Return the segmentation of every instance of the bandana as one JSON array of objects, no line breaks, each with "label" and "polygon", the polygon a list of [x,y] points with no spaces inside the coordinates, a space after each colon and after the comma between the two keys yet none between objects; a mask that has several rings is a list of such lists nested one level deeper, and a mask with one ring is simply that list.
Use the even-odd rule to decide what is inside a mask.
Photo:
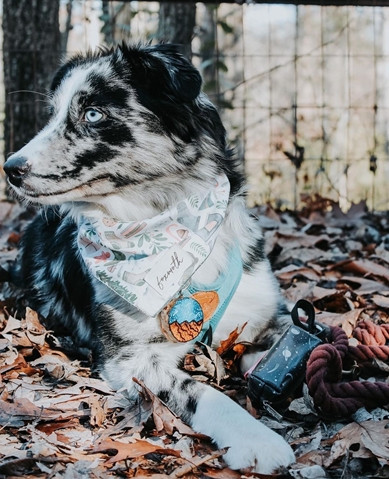
[{"label": "bandana", "polygon": [[[151,218],[138,221],[123,222],[107,217],[84,217],[80,220],[78,234],[78,245],[80,253],[90,272],[101,282],[136,308],[146,314],[155,317],[166,308],[170,311],[172,307],[169,303],[189,284],[189,280],[210,254],[217,238],[217,233],[226,213],[230,188],[228,180],[224,174],[219,174],[211,188],[207,191],[190,196],[169,209]],[[208,294],[202,309],[208,304],[214,312],[217,305],[214,297]],[[174,317],[177,307],[170,316]],[[187,301],[182,305],[185,311]],[[202,303],[195,298],[194,302]]]}]

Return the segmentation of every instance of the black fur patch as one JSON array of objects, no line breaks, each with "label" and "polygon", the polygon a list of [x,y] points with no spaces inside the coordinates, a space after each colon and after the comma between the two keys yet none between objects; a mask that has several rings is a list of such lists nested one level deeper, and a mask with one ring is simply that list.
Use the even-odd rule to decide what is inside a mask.
[{"label": "black fur patch", "polygon": [[[75,241],[76,230],[74,222],[69,218],[63,219],[56,208],[50,208],[37,216],[27,228],[24,233],[22,241],[22,248],[23,252],[18,273],[19,282],[27,291],[30,306],[40,311],[48,311],[46,316],[50,317],[50,326],[64,335],[69,334],[79,343],[90,345],[90,338],[87,333],[90,329],[93,298],[93,288],[84,265],[79,259]],[[85,331],[85,338],[79,333],[76,318],[82,318],[83,325],[79,324]]]},{"label": "black fur patch", "polygon": [[254,265],[264,260],[266,256],[265,251],[265,242],[264,238],[261,237],[256,239],[256,241],[255,245],[250,248],[248,252],[248,260],[244,263],[243,268],[244,266],[244,271],[250,271]]}]

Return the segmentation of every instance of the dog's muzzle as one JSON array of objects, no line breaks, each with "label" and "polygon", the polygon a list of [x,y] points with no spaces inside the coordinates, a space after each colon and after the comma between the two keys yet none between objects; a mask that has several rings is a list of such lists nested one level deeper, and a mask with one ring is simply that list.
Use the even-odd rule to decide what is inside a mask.
[{"label": "dog's muzzle", "polygon": [[30,170],[30,166],[29,166],[25,157],[19,156],[11,156],[6,162],[3,167],[4,170],[8,177],[10,183],[16,187],[20,187],[22,183],[24,178]]}]

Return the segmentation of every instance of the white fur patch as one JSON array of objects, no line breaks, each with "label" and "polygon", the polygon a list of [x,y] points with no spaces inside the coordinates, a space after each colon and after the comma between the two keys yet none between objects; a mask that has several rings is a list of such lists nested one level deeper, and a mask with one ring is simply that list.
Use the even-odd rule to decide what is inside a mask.
[{"label": "white fur patch", "polygon": [[270,474],[279,467],[288,465],[294,462],[294,454],[291,448],[282,437],[262,424],[225,395],[211,388],[207,388],[199,399],[196,412],[193,417],[192,426],[195,430],[208,435],[213,438],[219,448],[229,447],[228,451],[224,456],[227,463],[232,469],[251,468],[255,473]]}]

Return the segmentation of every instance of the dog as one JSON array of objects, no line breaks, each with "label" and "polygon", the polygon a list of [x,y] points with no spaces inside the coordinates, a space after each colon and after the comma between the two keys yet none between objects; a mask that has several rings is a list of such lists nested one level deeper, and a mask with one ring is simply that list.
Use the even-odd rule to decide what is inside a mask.
[{"label": "dog", "polygon": [[232,469],[250,468],[259,473],[269,473],[294,461],[292,449],[282,437],[262,424],[224,394],[192,378],[178,367],[197,339],[211,338],[214,347],[234,329],[247,323],[240,338],[267,349],[283,330],[283,303],[278,286],[264,252],[264,240],[259,226],[245,208],[244,184],[241,166],[227,146],[225,129],[215,108],[201,90],[201,74],[171,44],[123,45],[75,56],[61,66],[53,79],[50,92],[50,118],[47,125],[27,144],[7,160],[3,168],[16,195],[24,201],[44,207],[24,232],[19,263],[14,275],[25,288],[30,304],[42,314],[50,328],[63,335],[70,333],[78,344],[92,349],[100,375],[115,389],[125,388],[130,398],[137,397],[138,391],[132,377],[141,380],[196,431],[210,436],[219,448],[229,448],[223,458]]}]

